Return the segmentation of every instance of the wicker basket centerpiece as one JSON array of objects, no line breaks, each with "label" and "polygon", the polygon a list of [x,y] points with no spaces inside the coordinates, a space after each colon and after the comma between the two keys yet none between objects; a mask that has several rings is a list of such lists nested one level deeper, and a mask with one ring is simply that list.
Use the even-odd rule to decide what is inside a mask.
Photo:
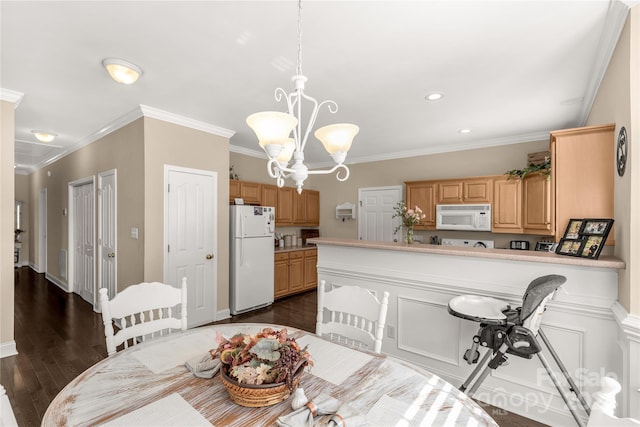
[{"label": "wicker basket centerpiece", "polygon": [[239,405],[250,407],[259,407],[273,405],[287,399],[298,384],[305,367],[312,366],[313,362],[306,348],[301,349],[294,338],[288,337],[287,329],[277,330],[266,328],[255,335],[237,334],[228,339],[221,336],[217,337],[218,345],[217,349],[212,351],[213,357],[219,357],[222,363],[221,373],[220,377],[232,400]]}]

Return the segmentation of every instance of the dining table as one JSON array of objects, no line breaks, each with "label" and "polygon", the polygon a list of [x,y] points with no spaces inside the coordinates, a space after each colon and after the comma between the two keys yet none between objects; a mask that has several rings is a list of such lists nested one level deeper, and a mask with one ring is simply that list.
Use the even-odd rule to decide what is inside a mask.
[{"label": "dining table", "polygon": [[307,399],[312,400],[320,395],[332,397],[358,411],[369,426],[497,426],[496,422],[477,403],[446,381],[418,366],[392,357],[348,347],[328,340],[309,332],[281,325],[250,323],[229,323],[199,327],[167,335],[132,346],[100,361],[71,381],[53,400],[43,416],[42,426],[217,426],[274,426],[278,418],[293,413],[292,397],[271,406],[259,407],[240,406],[232,401],[218,373],[212,378],[199,378],[184,366],[186,361],[217,348],[217,333],[228,339],[237,333],[256,334],[265,328],[284,329],[302,347],[306,346],[314,362],[301,376],[299,386]]}]

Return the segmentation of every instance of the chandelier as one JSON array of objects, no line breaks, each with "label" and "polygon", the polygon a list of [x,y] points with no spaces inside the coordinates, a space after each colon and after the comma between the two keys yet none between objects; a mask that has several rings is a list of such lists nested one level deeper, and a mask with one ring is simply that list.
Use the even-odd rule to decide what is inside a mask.
[{"label": "chandelier", "polygon": [[[275,90],[275,99],[279,102],[284,99],[287,104],[287,112],[266,111],[253,114],[246,118],[247,124],[253,129],[261,146],[268,155],[267,171],[270,177],[276,179],[278,187],[283,187],[285,178],[291,178],[296,184],[298,193],[302,193],[302,188],[307,177],[312,174],[330,174],[336,172],[337,181],[346,181],[349,176],[349,169],[344,163],[354,137],[359,131],[359,126],[344,123],[325,126],[316,130],[313,135],[320,141],[335,163],[331,169],[310,170],[304,162],[304,150],[310,133],[315,123],[319,110],[325,106],[334,115],[339,108],[333,100],[326,100],[319,103],[312,97],[305,94],[304,89],[307,79],[302,73],[301,17],[302,5],[298,0],[298,53],[296,75],[292,77],[295,90],[288,94],[281,87]],[[308,115],[309,119],[305,128],[302,123],[303,99],[312,109]],[[293,164],[289,166],[292,156]]]}]

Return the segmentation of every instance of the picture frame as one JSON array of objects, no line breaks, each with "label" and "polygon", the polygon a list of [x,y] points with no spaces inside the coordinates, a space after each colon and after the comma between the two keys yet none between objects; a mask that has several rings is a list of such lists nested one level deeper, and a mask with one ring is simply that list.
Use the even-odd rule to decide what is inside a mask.
[{"label": "picture frame", "polygon": [[560,255],[573,256],[592,259],[598,259],[607,239],[609,233],[615,220],[608,218],[584,218],[582,219],[570,219],[563,237],[556,248],[555,253]]},{"label": "picture frame", "polygon": [[563,237],[565,239],[580,239],[580,232],[582,228],[584,220],[582,219],[570,219],[569,221]]},{"label": "picture frame", "polygon": [[606,239],[614,221],[613,219],[584,219],[580,230],[580,234],[584,236],[589,236],[593,235],[602,236]]},{"label": "picture frame", "polygon": [[589,235],[584,239],[584,243],[580,250],[579,256],[585,258],[596,259],[598,258],[603,247],[606,239],[603,235]]},{"label": "picture frame", "polygon": [[579,256],[582,252],[585,242],[583,239],[564,239],[563,237],[560,241],[556,249],[556,253],[560,255],[575,256]]}]

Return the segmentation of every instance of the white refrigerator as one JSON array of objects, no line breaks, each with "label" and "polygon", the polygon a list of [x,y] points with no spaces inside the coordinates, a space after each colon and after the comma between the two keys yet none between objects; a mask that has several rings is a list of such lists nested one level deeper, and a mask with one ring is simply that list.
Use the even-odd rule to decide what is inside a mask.
[{"label": "white refrigerator", "polygon": [[231,314],[237,314],[273,304],[274,299],[274,247],[275,207],[232,205],[230,209],[230,310]]}]

